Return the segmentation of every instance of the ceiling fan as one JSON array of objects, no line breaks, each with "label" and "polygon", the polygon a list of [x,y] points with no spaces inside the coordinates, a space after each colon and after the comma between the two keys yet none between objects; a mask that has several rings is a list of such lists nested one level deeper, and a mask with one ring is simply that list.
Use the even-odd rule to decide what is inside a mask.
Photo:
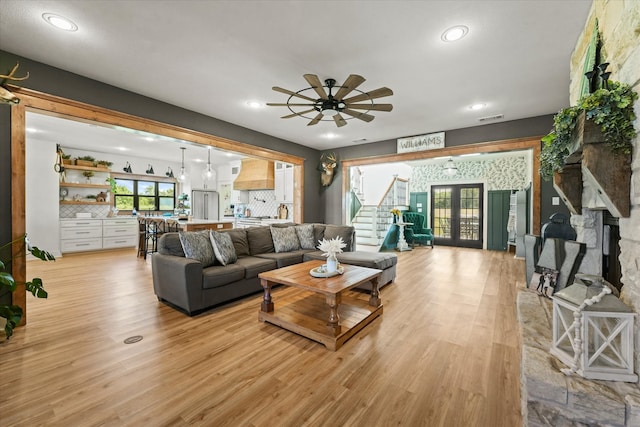
[{"label": "ceiling fan", "polygon": [[[312,86],[295,92],[275,86],[271,89],[278,92],[290,95],[286,103],[266,103],[270,106],[287,106],[292,113],[281,117],[285,119],[297,116],[310,119],[308,126],[315,125],[321,121],[330,121],[322,119],[331,116],[338,128],[347,124],[346,120],[356,118],[370,123],[375,117],[367,112],[374,111],[382,111],[389,112],[393,108],[392,104],[375,104],[372,100],[392,95],[392,90],[386,87],[379,88],[369,92],[364,92],[357,89],[365,80],[362,76],[351,74],[342,85],[337,85],[334,79],[326,79],[323,85],[317,75],[305,73],[304,78]],[[314,90],[319,98],[308,97],[304,92]],[[344,98],[355,90],[357,94],[348,98]],[[302,99],[309,102],[303,104],[293,98]],[[307,117],[306,114],[317,112],[314,117]],[[351,117],[345,119],[341,114],[345,114]],[[337,89],[334,95],[333,89]]]}]

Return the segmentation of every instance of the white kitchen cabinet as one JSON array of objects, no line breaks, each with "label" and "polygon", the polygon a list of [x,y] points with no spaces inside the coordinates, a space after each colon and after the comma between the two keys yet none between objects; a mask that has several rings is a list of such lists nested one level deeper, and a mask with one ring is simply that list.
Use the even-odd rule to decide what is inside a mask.
[{"label": "white kitchen cabinet", "polygon": [[64,219],[60,220],[60,242],[61,252],[65,253],[129,247],[134,247],[137,245],[138,233],[138,223],[136,218],[108,218],[104,219]]},{"label": "white kitchen cabinet", "polygon": [[243,190],[232,190],[231,193],[231,199],[233,204],[248,204],[249,202],[249,191]]},{"label": "white kitchen cabinet", "polygon": [[102,249],[102,220],[96,219],[70,219],[70,220],[60,220],[60,245],[62,253],[85,251]]},{"label": "white kitchen cabinet", "polygon": [[241,166],[241,160],[230,162],[228,167],[231,184],[231,204],[249,204],[249,191],[245,190],[237,190],[233,189],[233,183],[238,176],[240,172]]},{"label": "white kitchen cabinet", "polygon": [[294,166],[291,164],[280,162],[275,162],[275,169],[274,173],[275,183],[275,198],[277,202],[293,203],[294,194]]},{"label": "white kitchen cabinet", "polygon": [[136,218],[108,218],[103,220],[102,219],[103,241],[103,248],[105,249],[129,247],[134,247],[137,245],[138,231],[138,222]]}]

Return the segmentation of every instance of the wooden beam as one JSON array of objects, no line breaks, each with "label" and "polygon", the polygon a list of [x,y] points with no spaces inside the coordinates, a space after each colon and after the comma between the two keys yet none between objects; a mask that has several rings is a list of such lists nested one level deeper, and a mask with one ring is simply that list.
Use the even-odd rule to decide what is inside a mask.
[{"label": "wooden beam", "polygon": [[[11,207],[12,215],[11,236],[12,240],[18,239],[25,234],[26,227],[25,202],[25,154],[26,140],[25,135],[26,131],[25,108],[24,104],[11,105],[11,175],[12,179],[11,186]],[[24,283],[26,279],[26,255],[24,249],[24,241],[18,240],[11,249],[12,257],[11,265],[13,278],[19,283],[12,296],[12,304],[19,306],[23,311],[21,325],[26,323],[27,316],[26,303],[26,289]]]}]

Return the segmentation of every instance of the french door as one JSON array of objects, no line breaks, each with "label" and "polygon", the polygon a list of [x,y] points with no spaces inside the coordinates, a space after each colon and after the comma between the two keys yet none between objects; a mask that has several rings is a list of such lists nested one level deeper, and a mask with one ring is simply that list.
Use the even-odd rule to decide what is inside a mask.
[{"label": "french door", "polygon": [[479,248],[483,248],[483,184],[459,184],[456,185],[433,186],[431,194],[431,225],[434,235],[434,243],[441,245]]}]

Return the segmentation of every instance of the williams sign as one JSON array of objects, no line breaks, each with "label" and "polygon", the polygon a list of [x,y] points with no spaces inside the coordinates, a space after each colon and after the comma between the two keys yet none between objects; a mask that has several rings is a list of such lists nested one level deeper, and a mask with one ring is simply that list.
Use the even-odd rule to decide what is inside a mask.
[{"label": "williams sign", "polygon": [[445,144],[445,135],[444,131],[439,133],[436,133],[418,136],[397,139],[397,153],[420,151],[435,149],[440,148],[444,148]]}]

